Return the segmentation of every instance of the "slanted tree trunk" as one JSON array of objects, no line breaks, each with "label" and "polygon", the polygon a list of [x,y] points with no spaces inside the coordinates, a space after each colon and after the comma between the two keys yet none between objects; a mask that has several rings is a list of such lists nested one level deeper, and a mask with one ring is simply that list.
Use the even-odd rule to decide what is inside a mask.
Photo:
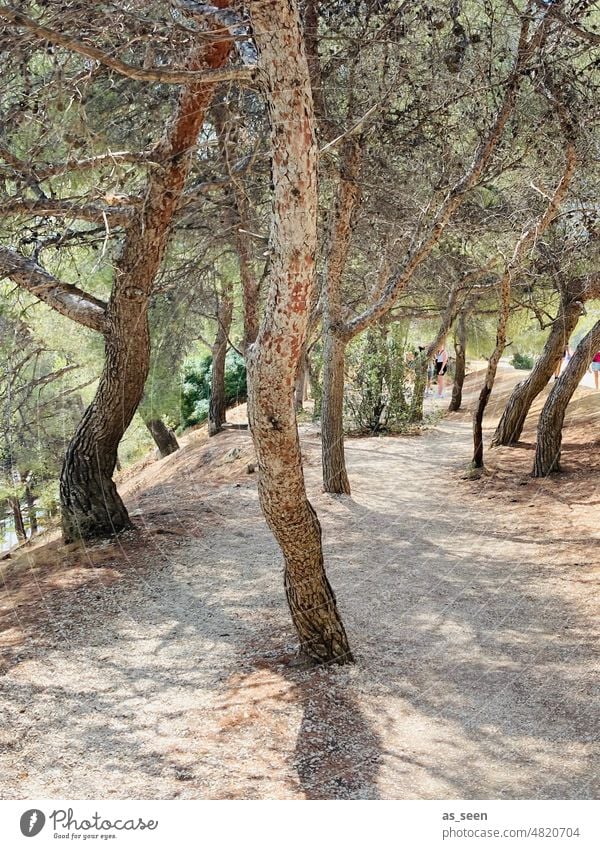
[{"label": "slanted tree trunk", "polygon": [[23,516],[20,503],[18,497],[11,497],[8,498],[9,507],[11,507],[13,514],[15,530],[16,535],[19,542],[24,542],[27,538],[26,530]]},{"label": "slanted tree trunk", "polygon": [[462,392],[466,369],[466,343],[467,339],[466,328],[466,313],[462,311],[459,316],[454,339],[455,355],[456,355],[455,372],[451,401],[448,408],[451,413],[460,410],[462,399]]},{"label": "slanted tree trunk", "polygon": [[533,402],[551,379],[582,313],[583,307],[583,299],[578,291],[575,298],[568,291],[561,299],[560,312],[553,325],[541,355],[527,379],[516,385],[503,412],[491,442],[492,446],[513,445],[519,441],[526,418]]},{"label": "slanted tree trunk", "polygon": [[271,119],[273,199],[269,293],[256,344],[248,351],[249,419],[258,461],[260,502],[268,524],[283,551],[285,563],[284,579],[287,599],[303,652],[317,662],[349,662],[352,658],[345,631],[336,606],[336,600],[324,570],[320,523],[306,496],[298,432],[294,412],[294,385],[299,360],[306,337],[317,244],[317,159],[311,91],[296,2],[289,0],[251,0],[249,4]]},{"label": "slanted tree trunk", "polygon": [[25,490],[25,498],[26,500],[30,532],[30,536],[34,536],[38,531],[37,513],[36,510],[34,494],[30,484],[27,484]]},{"label": "slanted tree trunk", "polygon": [[497,329],[496,346],[488,364],[485,381],[481,390],[473,421],[473,432],[474,452],[471,466],[475,469],[483,468],[483,416],[492,391],[498,364],[506,343],[506,330],[509,314],[512,275],[525,253],[546,230],[554,219],[567,192],[578,163],[577,152],[574,139],[574,129],[569,116],[562,103],[553,96],[552,101],[557,113],[565,141],[565,166],[561,178],[540,219],[533,225],[524,230],[515,248],[512,259],[506,266],[500,285],[500,309]]},{"label": "slanted tree trunk", "polygon": [[[112,478],[117,458],[118,445],[133,416],[142,397],[149,366],[148,306],[154,279],[159,268],[167,245],[171,225],[190,169],[193,150],[214,90],[214,84],[193,84],[183,89],[174,119],[154,153],[157,165],[151,172],[143,206],[135,212],[125,231],[123,249],[117,263],[112,291],[106,311],[105,336],[105,361],[96,396],[86,411],[67,450],[60,480],[63,536],[66,542],[78,538],[89,539],[118,533],[131,527],[129,517]],[[200,49],[188,66],[193,69],[222,67],[229,53],[232,42],[224,39]]]},{"label": "slanted tree trunk", "polygon": [[561,377],[555,382],[543,408],[538,423],[536,452],[533,471],[533,477],[544,477],[550,473],[560,471],[560,461],[563,423],[567,407],[596,352],[600,349],[600,322],[599,320],[581,341]]},{"label": "slanted tree trunk", "polygon": [[211,388],[209,405],[208,428],[209,436],[213,436],[220,432],[226,420],[225,362],[228,345],[229,334],[231,327],[233,311],[233,302],[229,292],[223,292],[218,308],[218,325],[214,343],[212,349]]},{"label": "slanted tree trunk", "polygon": [[158,449],[161,459],[175,452],[180,449],[175,433],[170,429],[166,425],[160,417],[153,419],[149,419],[144,422],[152,437]]}]

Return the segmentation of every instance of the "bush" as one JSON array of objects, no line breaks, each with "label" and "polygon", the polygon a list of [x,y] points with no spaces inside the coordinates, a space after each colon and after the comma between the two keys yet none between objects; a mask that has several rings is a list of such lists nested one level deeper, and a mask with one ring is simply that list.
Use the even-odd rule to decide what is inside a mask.
[{"label": "bush", "polygon": [[512,361],[511,361],[514,368],[517,369],[529,370],[533,368],[534,362],[532,356],[527,354],[521,354],[517,352],[513,356]]},{"label": "bush", "polygon": [[[188,361],[184,367],[184,380],[181,401],[181,429],[202,423],[208,418],[211,383],[212,361],[211,354],[204,357]],[[226,356],[225,365],[225,394],[227,406],[232,406],[246,400],[247,396],[246,371],[244,360],[236,351],[230,350]]]},{"label": "bush", "polygon": [[397,331],[384,328],[373,328],[348,348],[347,363],[347,378],[345,400],[345,414],[347,429],[364,433],[401,432],[407,428],[408,408],[406,397],[407,387],[405,369],[405,352]]}]

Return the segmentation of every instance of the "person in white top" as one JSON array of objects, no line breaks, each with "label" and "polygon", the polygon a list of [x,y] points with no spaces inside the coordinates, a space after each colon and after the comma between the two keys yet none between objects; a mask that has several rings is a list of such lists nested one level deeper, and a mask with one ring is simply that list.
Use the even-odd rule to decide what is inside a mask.
[{"label": "person in white top", "polygon": [[443,398],[444,382],[444,376],[446,372],[448,363],[448,355],[442,342],[442,344],[436,353],[435,362],[435,371],[437,375],[437,398]]}]

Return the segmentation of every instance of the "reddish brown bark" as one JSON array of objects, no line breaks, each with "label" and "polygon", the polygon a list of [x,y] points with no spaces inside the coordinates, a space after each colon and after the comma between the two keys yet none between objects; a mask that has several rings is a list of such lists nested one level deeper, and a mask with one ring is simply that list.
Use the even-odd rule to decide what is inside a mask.
[{"label": "reddish brown bark", "polygon": [[294,407],[294,383],[307,332],[317,244],[317,153],[310,83],[296,4],[290,0],[255,0],[249,3],[271,120],[273,203],[271,226],[271,256],[268,297],[256,344],[248,351],[249,419],[259,466],[259,495],[264,515],[283,552],[285,564],[285,588],[290,610],[304,654],[318,662],[346,662],[352,659],[345,631],[337,609],[335,597],[324,571],[320,523],[307,498]]},{"label": "reddish brown bark", "polygon": [[[155,156],[161,167],[152,170],[143,207],[138,209],[126,229],[121,255],[117,262],[112,292],[106,309],[105,362],[96,396],[86,411],[66,452],[60,483],[63,535],[65,539],[101,537],[127,529],[130,525],[129,517],[112,479],[116,461],[118,444],[131,421],[142,396],[149,366],[150,344],[148,326],[148,308],[153,282],[165,252],[172,222],[190,169],[192,152],[213,94],[213,85],[188,85],[182,92],[174,119],[157,148]],[[189,65],[190,69],[222,67],[229,53],[231,42],[224,40],[200,49]]]}]

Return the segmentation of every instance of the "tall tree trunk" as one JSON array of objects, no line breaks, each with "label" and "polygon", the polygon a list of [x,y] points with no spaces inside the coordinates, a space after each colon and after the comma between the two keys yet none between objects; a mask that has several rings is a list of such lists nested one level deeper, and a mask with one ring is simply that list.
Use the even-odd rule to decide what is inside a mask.
[{"label": "tall tree trunk", "polygon": [[[86,411],[67,450],[60,480],[63,536],[66,542],[78,538],[89,539],[118,533],[131,527],[129,516],[112,479],[119,443],[131,421],[142,396],[149,365],[148,307],[154,279],[159,268],[167,245],[170,229],[191,165],[193,150],[214,90],[214,84],[191,84],[182,90],[174,119],[154,153],[158,166],[151,170],[144,203],[125,230],[123,249],[117,264],[113,286],[106,313],[105,361],[96,396]],[[188,64],[189,69],[221,68],[230,52],[231,42],[224,39],[200,49]],[[216,0],[215,6],[223,5],[222,0]]]},{"label": "tall tree trunk", "polygon": [[325,492],[341,494],[350,494],[350,486],[345,464],[343,421],[345,342],[330,330],[324,333],[322,379],[321,418],[322,444],[323,486]]},{"label": "tall tree trunk", "polygon": [[454,343],[456,359],[455,368],[455,376],[453,386],[451,401],[448,408],[451,413],[460,410],[462,399],[462,392],[466,370],[466,343],[467,339],[466,328],[466,314],[463,310],[459,316],[455,332]]},{"label": "tall tree trunk", "polygon": [[294,384],[299,360],[306,337],[317,244],[317,153],[310,83],[296,4],[290,0],[250,0],[249,4],[271,119],[273,200],[269,294],[257,341],[249,350],[249,419],[259,466],[259,495],[264,515],[283,552],[285,563],[284,581],[290,612],[305,654],[317,662],[349,662],[352,658],[345,631],[337,609],[335,597],[324,571],[320,524],[306,494],[294,408]]},{"label": "tall tree trunk", "polygon": [[561,306],[559,314],[553,324],[541,356],[536,363],[530,375],[516,386],[503,412],[491,442],[492,446],[511,445],[519,441],[526,418],[533,402],[551,379],[583,311],[583,299],[578,291],[575,298],[568,292],[561,299]]},{"label": "tall tree trunk", "polygon": [[536,452],[533,473],[533,477],[544,477],[549,474],[560,470],[560,460],[562,437],[562,431],[566,409],[572,397],[596,352],[600,349],[600,322],[599,320],[581,341],[561,377],[556,381],[542,410],[538,423]]},{"label": "tall tree trunk", "polygon": [[23,516],[20,503],[18,497],[11,497],[8,498],[9,507],[11,507],[13,514],[15,530],[16,535],[19,542],[24,542],[27,538],[26,530]]},{"label": "tall tree trunk", "polygon": [[295,383],[294,394],[295,410],[297,413],[303,411],[306,398],[307,366],[307,362],[306,345],[305,345],[299,361]]},{"label": "tall tree trunk", "polygon": [[209,436],[213,436],[220,432],[226,420],[225,364],[230,329],[232,321],[233,309],[233,302],[228,292],[224,292],[220,300],[218,310],[218,326],[214,344],[212,348],[211,389],[210,395],[208,425]]},{"label": "tall tree trunk", "polygon": [[161,459],[177,451],[180,447],[174,432],[168,428],[161,418],[148,419],[144,422],[152,437],[158,449]]},{"label": "tall tree trunk", "polygon": [[429,358],[426,350],[415,356],[414,367],[414,379],[410,409],[409,410],[409,422],[415,424],[423,421],[423,411],[424,399],[427,383],[427,374],[429,366]]},{"label": "tall tree trunk", "polygon": [[344,373],[344,358],[347,341],[335,329],[342,323],[342,279],[350,248],[352,233],[352,220],[360,200],[359,179],[363,156],[362,139],[351,137],[343,143],[340,155],[339,179],[335,206],[331,218],[323,294],[323,372],[321,418],[322,445],[323,485],[325,493],[350,494],[350,485],[345,465],[343,421]]},{"label": "tall tree trunk", "polygon": [[28,516],[30,532],[30,536],[34,536],[38,531],[37,513],[36,510],[34,494],[30,484],[27,484],[25,490],[25,495],[28,511]]}]

